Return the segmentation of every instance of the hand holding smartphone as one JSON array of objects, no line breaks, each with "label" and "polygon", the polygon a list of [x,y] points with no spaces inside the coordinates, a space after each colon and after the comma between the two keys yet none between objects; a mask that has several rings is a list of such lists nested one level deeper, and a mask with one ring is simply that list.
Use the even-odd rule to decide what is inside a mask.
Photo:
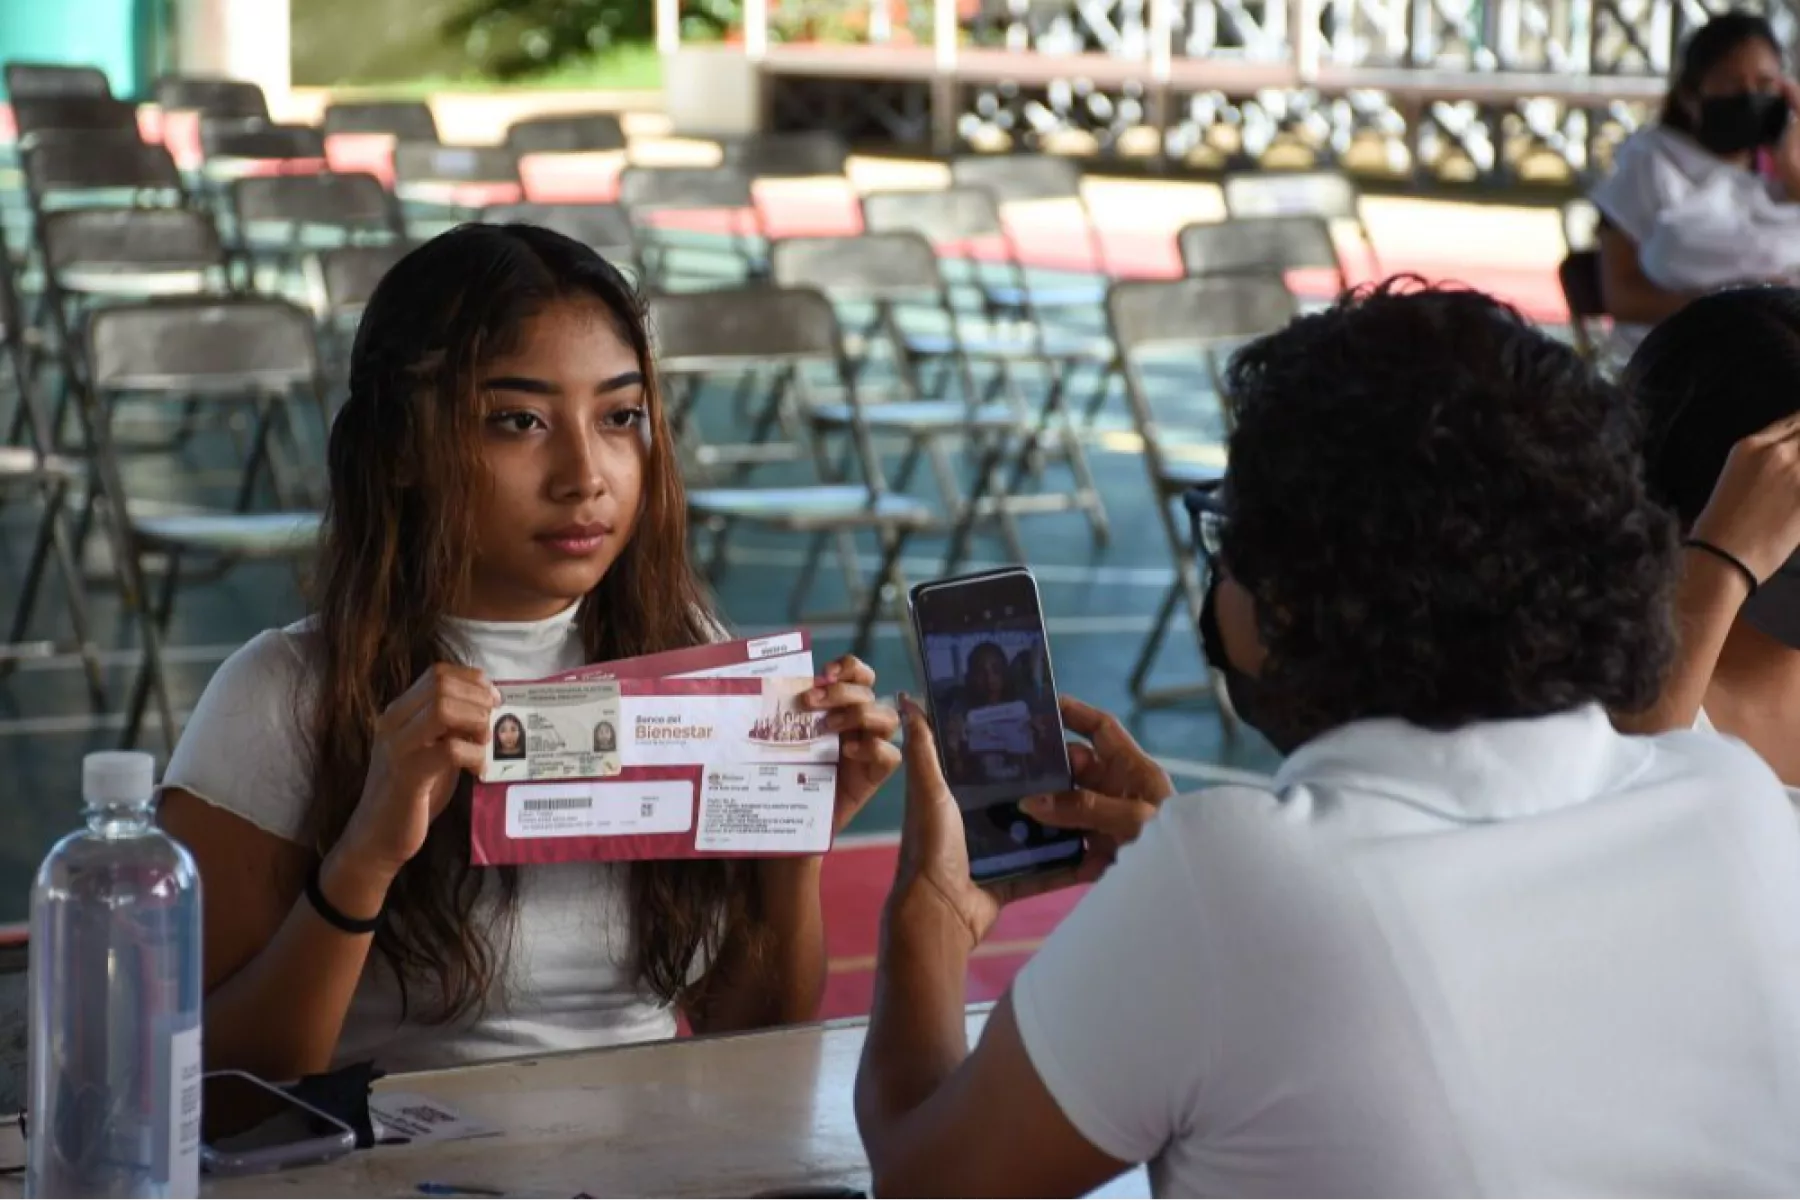
[{"label": "hand holding smartphone", "polygon": [[962,813],[973,880],[983,884],[1024,876],[1070,869],[1080,863],[1085,849],[1081,833],[1046,828],[1021,811],[1019,802],[1027,797],[1070,790],[1073,784],[1039,593],[1034,577],[1023,566],[919,584],[909,596],[926,697],[945,777]]}]

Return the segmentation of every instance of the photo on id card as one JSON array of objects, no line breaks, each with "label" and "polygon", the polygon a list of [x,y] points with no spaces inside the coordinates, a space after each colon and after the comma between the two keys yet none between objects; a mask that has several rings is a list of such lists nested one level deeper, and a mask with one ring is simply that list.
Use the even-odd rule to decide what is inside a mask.
[{"label": "photo on id card", "polygon": [[501,699],[490,715],[488,762],[479,779],[487,783],[607,778],[619,774],[621,711],[619,684],[614,680],[563,682],[546,681],[499,684]]}]

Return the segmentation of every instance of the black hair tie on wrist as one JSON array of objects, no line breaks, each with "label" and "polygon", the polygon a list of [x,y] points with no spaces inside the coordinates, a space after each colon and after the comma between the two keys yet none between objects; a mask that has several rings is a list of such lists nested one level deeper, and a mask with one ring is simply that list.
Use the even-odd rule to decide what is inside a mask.
[{"label": "black hair tie on wrist", "polygon": [[366,935],[375,932],[381,919],[379,911],[373,918],[358,919],[347,916],[333,905],[325,896],[321,884],[322,862],[315,862],[308,874],[305,887],[305,894],[310,904],[322,919],[338,930],[351,935]]},{"label": "black hair tie on wrist", "polygon": [[1732,553],[1706,540],[1695,538],[1687,538],[1682,545],[1686,547],[1706,552],[1732,567],[1741,574],[1748,587],[1747,598],[1755,595],[1760,586],[1760,582],[1749,566]]}]

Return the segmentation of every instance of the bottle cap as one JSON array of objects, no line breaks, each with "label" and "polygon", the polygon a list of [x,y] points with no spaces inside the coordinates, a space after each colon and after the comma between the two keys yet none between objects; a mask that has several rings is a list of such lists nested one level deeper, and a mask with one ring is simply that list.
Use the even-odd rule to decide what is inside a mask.
[{"label": "bottle cap", "polygon": [[148,802],[155,792],[155,762],[153,756],[144,752],[111,751],[89,753],[83,758],[82,788],[84,800],[90,805],[137,804]]}]

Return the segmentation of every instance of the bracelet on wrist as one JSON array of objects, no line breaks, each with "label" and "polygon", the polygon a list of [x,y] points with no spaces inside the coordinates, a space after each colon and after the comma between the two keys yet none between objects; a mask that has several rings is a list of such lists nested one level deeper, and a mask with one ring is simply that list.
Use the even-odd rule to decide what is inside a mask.
[{"label": "bracelet on wrist", "polygon": [[1701,551],[1714,557],[1735,569],[1744,579],[1748,590],[1746,599],[1755,595],[1760,586],[1760,581],[1750,567],[1734,554],[1707,540],[1691,537],[1684,540],[1684,547]]},{"label": "bracelet on wrist", "polygon": [[314,863],[306,878],[305,895],[310,905],[322,920],[345,934],[360,935],[372,934],[378,928],[382,914],[378,911],[374,917],[365,919],[355,918],[345,914],[329,901],[324,894],[321,881],[322,860]]}]

